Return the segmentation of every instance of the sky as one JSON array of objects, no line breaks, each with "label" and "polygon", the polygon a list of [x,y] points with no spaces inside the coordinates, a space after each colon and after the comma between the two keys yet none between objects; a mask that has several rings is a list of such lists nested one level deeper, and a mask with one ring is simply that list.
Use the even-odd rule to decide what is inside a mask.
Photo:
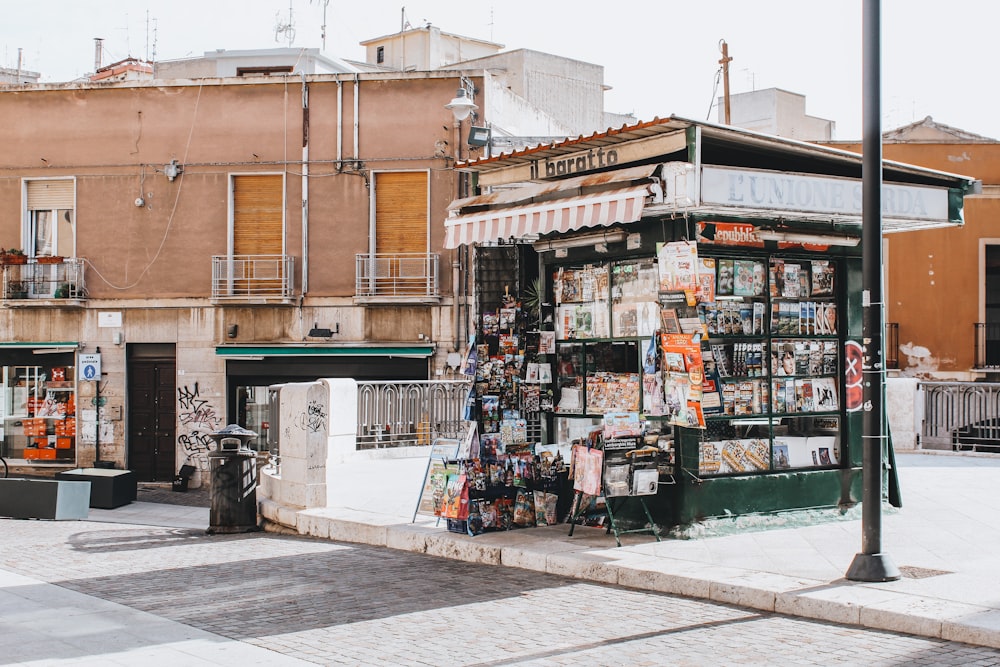
[{"label": "sky", "polygon": [[[130,56],[166,60],[197,56],[207,51],[288,47],[322,48],[325,11],[325,55],[363,61],[361,41],[399,31],[404,16],[414,28],[430,23],[447,32],[499,42],[507,49],[525,48],[604,65],[606,111],[634,113],[640,121],[675,115],[696,120],[718,121],[720,41],[729,45],[731,94],[775,87],[806,96],[806,114],[836,121],[835,140],[860,140],[862,133],[862,0],[636,0],[623,4],[585,0],[429,0],[417,1],[359,0],[38,0],[19,2],[0,3],[0,66],[17,68],[19,51],[23,68],[42,73],[41,82],[69,81],[94,70],[94,38],[104,38],[104,65]],[[1000,116],[994,107],[998,97],[992,48],[1000,18],[1000,1],[966,0],[958,6],[934,0],[882,0],[882,130],[892,129],[931,116],[937,122],[1000,140]]]}]

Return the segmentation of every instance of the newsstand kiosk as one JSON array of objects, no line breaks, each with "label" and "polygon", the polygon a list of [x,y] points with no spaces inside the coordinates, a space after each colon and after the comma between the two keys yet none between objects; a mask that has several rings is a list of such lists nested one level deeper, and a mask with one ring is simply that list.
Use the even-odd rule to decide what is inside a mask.
[{"label": "newsstand kiosk", "polygon": [[[578,494],[602,517],[601,505],[619,496],[646,495],[642,502],[615,512],[620,526],[685,526],[704,519],[817,508],[847,508],[861,500],[862,372],[861,155],[673,117],[460,165],[484,194],[454,202],[445,225],[447,247],[471,244],[476,254],[478,318],[470,351],[478,448],[468,454],[489,471],[488,457],[509,448],[571,463],[565,485],[547,484],[546,493],[561,489],[559,521],[582,514]],[[963,194],[974,185],[972,179],[896,163],[884,167],[885,230],[960,224]],[[486,190],[526,181],[530,184],[491,193]],[[515,261],[490,263],[499,251]],[[622,456],[622,449],[642,453],[640,460]],[[600,464],[589,462],[593,450],[602,451]]]}]

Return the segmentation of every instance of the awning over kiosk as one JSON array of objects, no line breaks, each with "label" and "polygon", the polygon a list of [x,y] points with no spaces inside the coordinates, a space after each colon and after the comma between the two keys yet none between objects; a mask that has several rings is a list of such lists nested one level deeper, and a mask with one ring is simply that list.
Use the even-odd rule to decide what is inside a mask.
[{"label": "awning over kiosk", "polygon": [[650,193],[649,184],[644,184],[581,196],[555,199],[542,202],[456,216],[445,221],[446,234],[445,247],[451,249],[461,245],[558,232],[562,233],[588,227],[608,226],[615,223],[633,223],[641,218],[646,199]]}]

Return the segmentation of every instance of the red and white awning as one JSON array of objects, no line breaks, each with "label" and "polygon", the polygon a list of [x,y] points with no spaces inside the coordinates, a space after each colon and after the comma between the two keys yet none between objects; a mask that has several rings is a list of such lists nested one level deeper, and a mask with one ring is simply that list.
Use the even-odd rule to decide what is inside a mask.
[{"label": "red and white awning", "polygon": [[451,249],[461,245],[558,232],[562,233],[589,227],[608,226],[615,223],[632,223],[640,220],[649,191],[648,184],[588,195],[547,201],[456,216],[445,221],[445,247]]}]

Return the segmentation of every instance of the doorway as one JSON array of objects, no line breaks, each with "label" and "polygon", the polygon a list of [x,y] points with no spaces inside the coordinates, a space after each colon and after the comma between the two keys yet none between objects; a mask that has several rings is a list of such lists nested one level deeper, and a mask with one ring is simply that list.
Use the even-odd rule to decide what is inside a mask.
[{"label": "doorway", "polygon": [[176,355],[175,346],[171,344],[135,344],[127,346],[128,404],[128,466],[135,474],[138,481],[155,482],[171,482],[176,474]]}]

